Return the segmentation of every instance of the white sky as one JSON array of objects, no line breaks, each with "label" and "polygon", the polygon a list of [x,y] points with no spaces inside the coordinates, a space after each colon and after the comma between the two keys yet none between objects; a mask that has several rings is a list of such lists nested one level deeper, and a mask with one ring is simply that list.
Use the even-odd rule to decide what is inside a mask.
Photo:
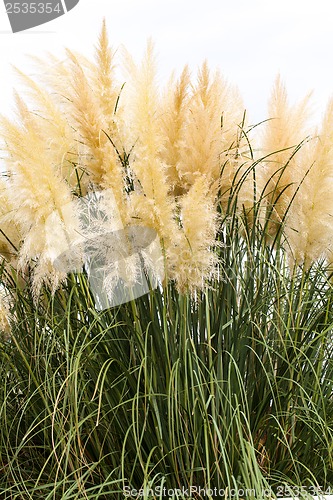
[{"label": "white sky", "polygon": [[212,68],[219,67],[226,78],[239,86],[252,122],[267,118],[266,104],[275,76],[279,71],[287,86],[292,102],[314,89],[314,110],[316,118],[321,115],[328,99],[333,93],[333,0],[327,0],[81,0],[77,6],[67,14],[42,26],[12,35],[3,2],[0,0],[0,68],[1,80],[0,113],[9,114],[11,107],[13,86],[17,86],[17,80],[11,67],[12,63],[29,74],[32,67],[27,54],[42,55],[49,51],[58,55],[63,54],[64,46],[92,55],[103,17],[107,20],[111,44],[115,49],[122,44],[138,59],[143,54],[148,37],[153,38],[158,56],[160,77],[163,82],[173,69],[180,71],[187,62],[194,73],[205,57]]}]

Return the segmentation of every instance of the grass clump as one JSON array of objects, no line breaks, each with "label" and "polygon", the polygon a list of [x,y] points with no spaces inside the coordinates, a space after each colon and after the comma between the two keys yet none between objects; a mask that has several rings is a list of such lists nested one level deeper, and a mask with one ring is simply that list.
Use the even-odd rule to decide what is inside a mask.
[{"label": "grass clump", "polygon": [[[205,63],[192,84],[188,69],[161,94],[155,84],[153,57],[151,45],[140,68],[127,56],[130,85],[118,86],[113,73],[113,56],[103,27],[94,64],[70,54],[66,64],[58,64],[56,76],[45,88],[22,75],[31,92],[35,108],[33,112],[17,97],[18,122],[2,119],[2,126],[8,178],[3,181],[1,215],[2,287],[0,361],[0,494],[7,499],[94,499],[134,497],[156,498],[269,498],[302,487],[305,496],[320,487],[327,490],[333,485],[332,327],[331,241],[313,230],[314,218],[329,231],[331,222],[319,199],[329,192],[330,183],[308,182],[316,168],[318,178],[328,181],[330,106],[323,123],[320,140],[299,138],[297,124],[305,118],[306,101],[296,108],[289,107],[282,85],[278,80],[272,98],[282,116],[268,121],[261,144],[253,135],[257,129],[248,125],[238,93],[218,74],[211,76]],[[55,266],[55,259],[82,229],[73,203],[94,192],[111,190],[118,212],[105,217],[109,233],[134,226],[154,229],[161,243],[164,271],[145,295],[99,311],[92,289],[88,265],[65,269]],[[131,259],[110,265],[111,284],[138,281]],[[280,119],[286,134],[285,138],[273,131]]]}]

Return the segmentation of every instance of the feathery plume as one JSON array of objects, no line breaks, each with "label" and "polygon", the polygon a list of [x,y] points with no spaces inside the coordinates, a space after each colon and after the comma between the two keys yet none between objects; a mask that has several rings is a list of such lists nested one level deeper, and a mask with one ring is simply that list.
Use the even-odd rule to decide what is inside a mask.
[{"label": "feathery plume", "polygon": [[286,233],[291,253],[297,264],[303,264],[307,267],[319,259],[325,258],[332,262],[333,246],[332,242],[333,222],[333,97],[328,103],[326,111],[318,137],[301,150],[303,165],[307,171],[290,208],[286,228]]},{"label": "feathery plume", "polygon": [[35,115],[35,123],[39,129],[39,133],[48,141],[49,153],[53,152],[56,158],[62,158],[58,165],[60,175],[69,183],[74,190],[79,191],[78,182],[81,182],[81,189],[83,189],[84,180],[82,179],[83,173],[80,169],[78,149],[78,141],[72,126],[70,125],[66,111],[65,103],[62,103],[58,95],[45,89],[33,79],[17,69],[15,69],[25,87],[25,92]]},{"label": "feathery plume", "polygon": [[[127,88],[127,104],[130,115],[128,125],[131,129],[133,145],[135,144],[132,160],[132,168],[138,184],[136,190],[131,195],[133,214],[142,224],[155,229],[160,237],[165,254],[166,270],[167,277],[176,281],[178,288],[183,291],[204,286],[205,279],[213,267],[214,257],[210,247],[216,232],[213,204],[214,196],[210,196],[209,188],[211,181],[210,176],[200,171],[192,178],[193,184],[186,186],[187,195],[174,192],[175,184],[164,161],[168,162],[176,176],[179,172],[179,188],[184,184],[183,174],[177,170],[185,154],[184,147],[185,141],[182,121],[186,115],[183,108],[187,98],[188,74],[186,68],[172,93],[166,96],[168,101],[172,95],[172,104],[170,116],[165,116],[166,105],[161,106],[155,82],[155,63],[152,44],[150,42],[141,68],[137,67],[130,58],[127,62],[132,78],[131,86]],[[170,120],[171,116],[175,118],[174,131]],[[185,127],[189,126],[186,120]],[[165,112],[160,112],[161,107]],[[178,198],[176,203],[175,194]]]},{"label": "feathery plume", "polygon": [[192,292],[203,287],[207,278],[211,277],[217,260],[216,254],[214,250],[216,243],[217,221],[215,201],[210,189],[210,181],[203,175],[197,178],[186,194],[181,199],[181,208],[180,217],[182,229],[182,237],[174,248],[174,254],[169,256],[174,265],[174,272],[179,290]]},{"label": "feathery plume", "polygon": [[102,113],[103,119],[105,123],[113,128],[115,116],[120,90],[115,78],[115,71],[114,54],[112,50],[109,46],[109,42],[108,37],[105,19],[104,18],[95,55],[95,64],[93,68],[93,85],[98,103]]},{"label": "feathery plume", "polygon": [[127,66],[130,80],[126,86],[127,126],[133,146],[132,161],[131,166],[137,185],[136,192],[131,193],[131,201],[134,217],[138,217],[142,224],[155,229],[164,242],[166,248],[172,243],[177,227],[173,216],[175,209],[175,199],[169,195],[170,187],[167,177],[166,168],[161,158],[161,153],[164,141],[159,112],[160,102],[155,79],[156,66],[153,51],[153,44],[149,42],[141,67],[136,66],[133,60],[127,54]]},{"label": "feathery plume", "polygon": [[183,185],[179,170],[179,164],[181,156],[181,148],[184,141],[183,137],[186,128],[187,116],[189,112],[189,94],[190,76],[188,67],[186,65],[178,81],[175,82],[173,77],[167,85],[167,91],[162,102],[161,125],[164,137],[164,143],[160,154],[162,160],[166,166],[166,173],[170,184],[170,188],[175,195],[180,195],[183,191]]},{"label": "feathery plume", "polygon": [[[72,77],[71,110],[70,115],[73,120],[73,125],[79,134],[79,139],[85,149],[85,153],[81,154],[82,162],[84,162],[84,154],[86,155],[85,168],[90,177],[90,182],[105,189],[111,189],[114,191],[121,214],[124,219],[125,224],[127,220],[127,212],[123,194],[124,190],[124,179],[122,166],[116,151],[111,137],[107,135],[110,131],[111,123],[110,117],[104,117],[99,101],[96,95],[91,88],[87,77],[77,58],[71,52],[67,51],[72,64]],[[108,123],[105,122],[105,118],[109,118]],[[114,130],[117,128],[114,124]]]},{"label": "feathery plume", "polygon": [[265,160],[265,168],[263,174],[265,176],[268,187],[266,192],[273,206],[273,218],[278,222],[282,221],[291,201],[296,189],[304,175],[303,162],[300,160],[299,147],[309,134],[308,126],[309,110],[309,101],[311,94],[307,95],[301,102],[293,106],[289,105],[286,89],[279,76],[277,76],[269,103],[269,119],[266,124],[262,145],[264,155],[269,157]]},{"label": "feathery plume", "polygon": [[182,140],[178,171],[186,190],[193,184],[196,177],[203,174],[213,181],[219,180],[221,169],[221,157],[236,141],[238,125],[242,120],[243,111],[241,100],[237,91],[228,85],[217,71],[212,78],[207,64],[205,61],[198,73],[197,84],[192,87],[192,94],[188,104],[189,110]]},{"label": "feathery plume", "polygon": [[35,115],[31,113],[21,99],[16,95],[17,110],[20,123],[19,125],[2,118],[1,127],[7,155],[5,160],[10,178],[11,191],[9,200],[16,210],[15,219],[24,242],[19,250],[19,267],[23,268],[35,261],[33,284],[36,297],[44,281],[54,288],[65,278],[65,274],[54,270],[49,254],[49,243],[51,236],[46,230],[46,222],[53,212],[57,213],[58,226],[53,226],[55,240],[59,237],[59,232],[64,231],[70,235],[75,234],[79,230],[73,213],[66,213],[65,208],[71,201],[71,192],[69,186],[60,178],[58,166],[61,161],[61,150],[58,159],[40,132],[40,128]]},{"label": "feathery plume", "polygon": [[16,220],[16,211],[10,195],[10,183],[0,178],[0,254],[9,262],[15,265],[22,238]]}]

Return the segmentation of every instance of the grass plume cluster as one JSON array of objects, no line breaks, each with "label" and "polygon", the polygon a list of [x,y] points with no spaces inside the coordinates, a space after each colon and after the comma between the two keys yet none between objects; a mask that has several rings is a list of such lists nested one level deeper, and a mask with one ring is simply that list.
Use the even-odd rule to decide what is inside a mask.
[{"label": "grass plume cluster", "polygon": [[[178,491],[173,498],[187,498],[180,492],[190,487],[228,491],[249,491],[247,499],[260,499],[269,488],[273,496],[281,486],[333,487],[333,358],[332,329],[333,321],[331,269],[332,255],[332,101],[328,105],[321,128],[312,132],[308,126],[309,98],[291,106],[280,78],[276,81],[269,105],[269,119],[255,128],[249,124],[239,92],[204,62],[194,79],[187,67],[161,91],[156,81],[156,63],[151,42],[140,65],[125,53],[121,77],[103,25],[93,62],[69,51],[65,62],[50,58],[50,70],[37,81],[19,73],[28,93],[27,103],[17,94],[15,119],[1,118],[1,133],[6,171],[0,186],[1,305],[0,310],[0,493],[4,499],[123,499],[126,488],[145,489],[145,498],[162,498],[161,488]],[[111,190],[118,208],[109,230],[134,227],[151,228],[158,234],[163,252],[164,279],[146,295],[113,308],[97,311],[86,269],[57,269],[53,257],[82,231],[74,203],[92,193]]]}]

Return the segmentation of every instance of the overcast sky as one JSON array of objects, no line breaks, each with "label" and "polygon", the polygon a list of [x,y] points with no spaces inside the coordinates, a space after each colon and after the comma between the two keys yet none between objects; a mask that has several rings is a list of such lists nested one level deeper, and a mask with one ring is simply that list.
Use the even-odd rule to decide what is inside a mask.
[{"label": "overcast sky", "polygon": [[65,46],[92,55],[103,17],[107,20],[111,44],[115,48],[124,45],[137,59],[142,55],[148,38],[153,38],[158,56],[160,77],[163,82],[174,68],[180,71],[187,62],[194,73],[203,60],[207,59],[212,68],[218,67],[229,81],[238,85],[253,123],[267,117],[266,104],[275,76],[279,72],[286,83],[292,101],[302,97],[310,90],[314,90],[314,109],[316,116],[320,116],[328,99],[333,93],[333,0],[131,0],[80,0],[79,4],[67,14],[42,26],[20,33],[12,34],[3,2],[0,1],[0,65],[1,83],[0,112],[9,114],[12,101],[12,89],[16,81],[11,65],[15,65],[29,73],[32,67],[26,54],[43,55],[48,50],[60,56]]}]

